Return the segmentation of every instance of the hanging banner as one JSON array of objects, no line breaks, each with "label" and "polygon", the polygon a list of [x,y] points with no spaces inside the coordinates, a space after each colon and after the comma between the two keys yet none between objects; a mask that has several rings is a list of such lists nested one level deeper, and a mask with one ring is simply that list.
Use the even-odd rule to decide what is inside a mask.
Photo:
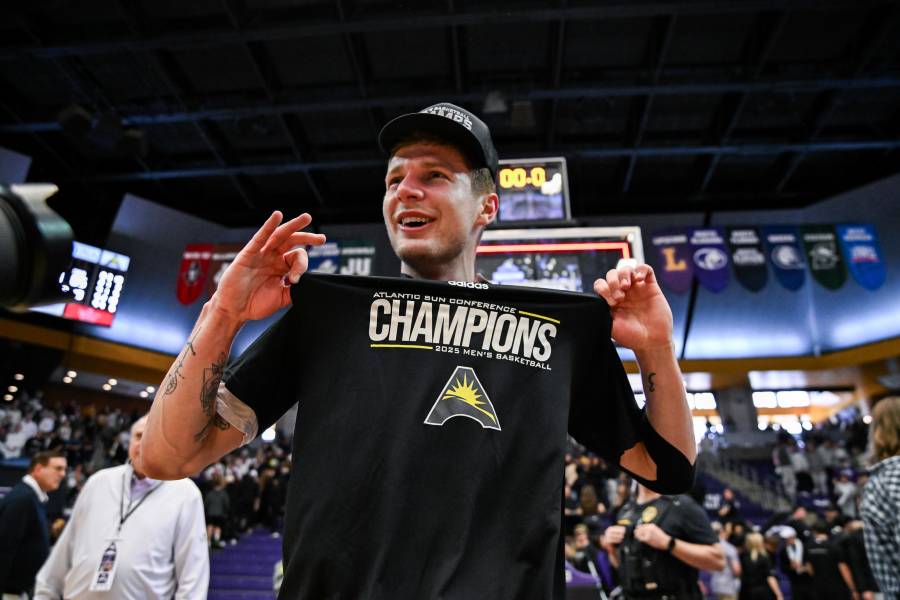
[{"label": "hanging banner", "polygon": [[804,270],[804,263],[798,235],[794,226],[769,226],[762,229],[766,250],[774,270],[777,279],[788,290],[796,291],[802,286],[805,279]]},{"label": "hanging banner", "polygon": [[728,256],[721,228],[701,228],[690,230],[690,242],[692,254],[692,259],[696,275],[701,284],[714,293],[720,292],[726,288],[729,281]]},{"label": "hanging banner", "polygon": [[308,270],[313,272],[334,273],[368,276],[372,274],[374,256],[376,250],[374,244],[370,242],[342,240],[338,242],[327,242],[323,245],[311,247],[307,250],[309,259]]},{"label": "hanging banner", "polygon": [[848,268],[856,281],[863,287],[870,290],[878,289],[886,280],[886,269],[883,261],[875,228],[871,225],[853,224],[855,225],[837,225],[836,229]]},{"label": "hanging banner", "polygon": [[846,270],[838,246],[837,236],[832,225],[811,225],[799,228],[806,257],[806,261],[813,277],[819,284],[828,289],[836,290],[843,286],[846,280]]},{"label": "hanging banner", "polygon": [[675,293],[682,294],[690,290],[693,272],[687,234],[682,230],[671,229],[655,231],[652,237],[652,243],[657,253],[657,276],[665,285]]},{"label": "hanging banner", "polygon": [[767,275],[766,260],[761,239],[756,229],[751,227],[729,227],[726,232],[733,266],[737,280],[746,288],[757,293],[763,288],[767,281]]},{"label": "hanging banner", "polygon": [[179,270],[176,293],[179,302],[185,305],[189,305],[195,302],[204,290],[210,267],[210,263],[214,246],[210,244],[189,244],[185,248]]}]

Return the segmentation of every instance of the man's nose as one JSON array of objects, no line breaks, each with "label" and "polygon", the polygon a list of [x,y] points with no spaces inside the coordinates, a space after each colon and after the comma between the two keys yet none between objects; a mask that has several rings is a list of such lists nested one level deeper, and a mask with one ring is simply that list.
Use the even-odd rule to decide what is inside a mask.
[{"label": "man's nose", "polygon": [[424,192],[419,185],[417,180],[413,174],[407,173],[399,183],[397,189],[397,195],[401,200],[414,199],[418,200],[424,197]]}]

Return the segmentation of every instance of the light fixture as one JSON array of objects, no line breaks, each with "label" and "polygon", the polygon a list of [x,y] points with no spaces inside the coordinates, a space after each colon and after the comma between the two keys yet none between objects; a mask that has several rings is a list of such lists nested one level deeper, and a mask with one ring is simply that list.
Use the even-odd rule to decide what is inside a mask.
[{"label": "light fixture", "polygon": [[62,379],[64,383],[68,383],[67,384],[72,382],[72,378],[68,376],[66,376]]},{"label": "light fixture", "polygon": [[149,395],[147,391],[145,390],[143,390],[139,392],[139,396],[142,398],[147,398]]},{"label": "light fixture", "polygon": [[2,398],[6,401],[11,401],[13,400],[13,396],[10,394],[5,394]]},{"label": "light fixture", "polygon": [[14,376],[14,380],[19,381],[25,380],[24,379],[24,374],[20,373],[16,373]]},{"label": "light fixture", "polygon": [[276,436],[275,430],[273,426],[265,430],[261,435],[261,439],[266,442],[270,442],[274,440]]},{"label": "light fixture", "polygon": [[153,386],[148,386],[147,385],[146,390],[148,393],[154,393],[156,390],[157,389]]},{"label": "light fixture", "polygon": [[7,389],[9,393],[14,393],[18,391],[18,387],[13,385],[9,385]]},{"label": "light fixture", "polygon": [[109,383],[105,383],[102,387],[105,391],[109,391],[113,388],[112,387]]},{"label": "light fixture", "polygon": [[863,418],[863,422],[866,424],[870,424],[872,421],[872,416],[870,415],[864,415]]},{"label": "light fixture", "polygon": [[108,380],[108,384],[112,386],[118,385],[116,384],[118,383],[117,380],[115,378],[111,378]]},{"label": "light fixture", "polygon": [[75,378],[77,375],[76,371],[72,370],[69,370],[65,375],[71,378]]}]

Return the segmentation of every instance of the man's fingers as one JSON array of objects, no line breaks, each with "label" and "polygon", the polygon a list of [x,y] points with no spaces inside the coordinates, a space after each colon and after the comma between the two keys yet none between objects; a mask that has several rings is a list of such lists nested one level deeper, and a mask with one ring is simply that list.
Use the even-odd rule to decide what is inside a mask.
[{"label": "man's fingers", "polygon": [[631,287],[633,280],[633,268],[629,265],[624,265],[615,269],[617,271],[621,289],[625,290]]},{"label": "man's fingers", "polygon": [[325,234],[317,234],[305,232],[294,232],[278,249],[279,253],[284,254],[296,247],[309,245],[316,246],[324,244],[326,240]]},{"label": "man's fingers", "polygon": [[296,284],[300,278],[306,271],[308,267],[308,256],[304,248],[297,248],[284,255],[285,263],[289,266],[289,270],[285,277],[290,284]]},{"label": "man's fingers", "polygon": [[606,281],[610,289],[611,299],[617,301],[624,299],[625,295],[621,288],[621,281],[619,277],[619,273],[617,269],[610,269],[606,275]]},{"label": "man's fingers", "polygon": [[246,249],[250,251],[257,252],[265,246],[266,242],[277,228],[283,217],[281,211],[274,211],[247,244]]},{"label": "man's fingers", "polygon": [[307,212],[286,222],[275,229],[262,249],[263,252],[273,250],[278,248],[294,233],[308,226],[313,219]]},{"label": "man's fingers", "polygon": [[651,266],[647,264],[641,264],[636,267],[634,271],[635,280],[650,284],[656,281],[654,272]]},{"label": "man's fingers", "polygon": [[615,306],[615,301],[612,297],[612,292],[607,281],[601,278],[596,280],[594,284],[594,291],[601,297],[611,306]]}]

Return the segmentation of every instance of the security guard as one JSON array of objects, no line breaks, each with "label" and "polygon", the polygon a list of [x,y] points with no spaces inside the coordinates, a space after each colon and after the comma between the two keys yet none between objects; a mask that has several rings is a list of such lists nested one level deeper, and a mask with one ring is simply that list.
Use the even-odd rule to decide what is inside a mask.
[{"label": "security guard", "polygon": [[724,569],[725,558],[703,509],[687,496],[662,496],[637,483],[637,497],[629,502],[617,514],[617,524],[607,528],[602,537],[601,544],[616,569],[622,598],[630,600],[701,600],[702,596],[698,584],[698,569],[717,571]]}]

